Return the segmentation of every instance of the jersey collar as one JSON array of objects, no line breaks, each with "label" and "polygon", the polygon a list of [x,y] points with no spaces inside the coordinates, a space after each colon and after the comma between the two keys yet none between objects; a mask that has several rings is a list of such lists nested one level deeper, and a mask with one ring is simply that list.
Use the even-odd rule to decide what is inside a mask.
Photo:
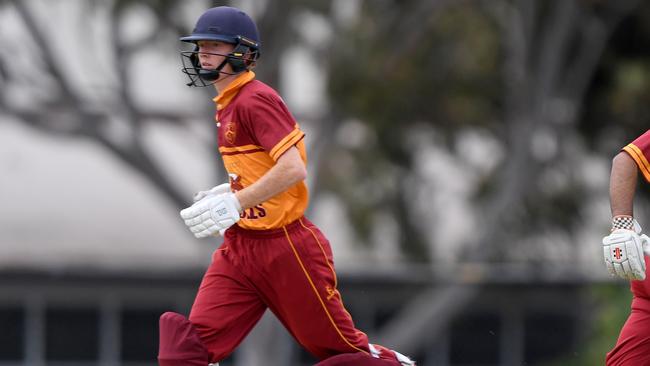
[{"label": "jersey collar", "polygon": [[237,94],[240,88],[255,78],[255,73],[252,71],[248,71],[239,75],[233,80],[227,86],[220,94],[216,96],[213,100],[217,105],[217,110],[220,110],[226,107],[230,102]]}]

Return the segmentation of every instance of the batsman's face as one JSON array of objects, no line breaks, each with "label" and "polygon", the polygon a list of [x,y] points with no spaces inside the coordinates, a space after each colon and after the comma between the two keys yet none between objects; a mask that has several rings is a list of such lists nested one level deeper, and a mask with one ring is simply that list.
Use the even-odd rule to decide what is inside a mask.
[{"label": "batsman's face", "polygon": [[[199,56],[199,60],[202,68],[207,69],[214,69],[220,65],[224,60],[226,55],[232,51],[234,47],[234,45],[227,43],[215,41],[197,41]],[[227,64],[224,68],[224,71],[231,66]]]}]

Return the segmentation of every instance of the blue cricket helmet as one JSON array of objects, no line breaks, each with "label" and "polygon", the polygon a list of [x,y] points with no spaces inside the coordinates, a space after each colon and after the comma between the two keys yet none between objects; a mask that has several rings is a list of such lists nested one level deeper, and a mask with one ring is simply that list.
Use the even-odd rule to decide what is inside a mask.
[{"label": "blue cricket helmet", "polygon": [[191,35],[179,38],[181,41],[195,43],[202,40],[207,40],[220,41],[235,44],[246,42],[248,47],[259,51],[260,45],[260,40],[257,28],[253,20],[245,13],[239,9],[233,7],[223,6],[208,9],[199,18]]},{"label": "blue cricket helmet", "polygon": [[[187,86],[205,86],[210,85],[220,78],[220,74],[232,74],[222,71],[227,62],[231,66],[235,75],[251,68],[260,55],[260,42],[258,30],[254,22],[245,12],[233,7],[221,6],[208,9],[199,18],[191,35],[179,38],[181,41],[195,44],[195,51],[185,51],[180,53],[183,65],[182,71],[191,79]],[[200,41],[219,41],[236,45],[232,51],[225,56],[225,60],[215,69],[202,69],[198,57],[198,49],[196,45]]]}]

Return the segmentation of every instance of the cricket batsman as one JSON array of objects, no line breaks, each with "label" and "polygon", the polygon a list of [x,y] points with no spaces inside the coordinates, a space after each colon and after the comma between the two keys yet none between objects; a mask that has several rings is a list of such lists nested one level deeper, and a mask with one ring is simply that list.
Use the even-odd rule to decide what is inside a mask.
[{"label": "cricket batsman", "polygon": [[630,314],[621,331],[615,347],[606,356],[606,366],[639,366],[650,365],[650,284],[647,278],[647,254],[650,248],[650,238],[643,233],[633,214],[633,202],[636,190],[638,170],[640,171],[647,182],[650,182],[650,129],[622,149],[613,160],[610,181],[610,199],[612,219],[611,233],[602,239],[605,263],[610,273],[631,281],[631,291],[633,295]]},{"label": "cricket batsman", "polygon": [[413,361],[395,351],[369,343],[366,335],[357,329],[344,306],[339,292],[330,244],[318,228],[304,216],[308,203],[308,191],[305,183],[307,159],[303,132],[277,92],[255,78],[254,67],[260,56],[260,39],[256,25],[248,15],[236,8],[222,6],[209,9],[200,16],[192,33],[180,39],[194,47],[193,51],[181,52],[183,68],[191,86],[214,86],[218,146],[230,181],[196,194],[193,205],[181,211],[181,216],[191,232],[198,238],[223,235],[225,241],[215,252],[200,285],[188,318],[173,312],[164,313],[160,319],[160,345],[158,358],[160,366],[214,366],[230,355],[259,320],[266,309],[270,309],[300,345],[323,362],[318,365],[414,366]]}]

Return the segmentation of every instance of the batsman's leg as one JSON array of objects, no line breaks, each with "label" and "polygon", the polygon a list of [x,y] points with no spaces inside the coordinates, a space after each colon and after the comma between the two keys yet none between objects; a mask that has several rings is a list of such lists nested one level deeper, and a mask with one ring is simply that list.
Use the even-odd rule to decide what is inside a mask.
[{"label": "batsman's leg", "polygon": [[200,339],[194,327],[185,317],[180,314],[172,312],[166,312],[160,318],[160,336],[158,361],[160,366],[205,366],[209,363],[207,350]]},{"label": "batsman's leg", "polygon": [[[312,354],[321,359],[325,359],[342,354],[361,354],[369,357],[355,356],[342,357],[357,357],[365,361],[358,365],[380,365],[375,360],[379,359],[384,360],[384,365],[403,366],[415,365],[410,359],[398,353],[383,347],[369,344],[367,336],[355,327],[353,320],[345,308],[340,294],[337,288],[337,281],[330,244],[317,227],[303,217],[295,225],[285,230],[285,237],[280,237],[269,247],[276,251],[284,250],[287,254],[282,256],[282,270],[274,273],[267,279],[260,279],[259,283],[268,298],[271,309],[301,345]],[[266,291],[262,284],[265,280],[271,282]],[[274,282],[285,284],[282,288],[273,287]]]},{"label": "batsman's leg", "polygon": [[224,245],[213,254],[213,259],[202,280],[188,319],[176,313],[165,313],[161,318],[160,333],[161,341],[159,359],[160,366],[206,366],[210,363],[216,364],[230,355],[259,320],[266,308],[254,289],[249,286],[249,282],[238,268],[234,266],[230,257],[234,249],[225,249],[228,242],[228,236]]},{"label": "batsman's leg", "polygon": [[413,365],[415,364],[402,364],[395,360],[390,358],[377,358],[364,353],[356,352],[358,353],[350,353],[337,355],[329,358],[318,363],[313,366],[390,366]]}]

